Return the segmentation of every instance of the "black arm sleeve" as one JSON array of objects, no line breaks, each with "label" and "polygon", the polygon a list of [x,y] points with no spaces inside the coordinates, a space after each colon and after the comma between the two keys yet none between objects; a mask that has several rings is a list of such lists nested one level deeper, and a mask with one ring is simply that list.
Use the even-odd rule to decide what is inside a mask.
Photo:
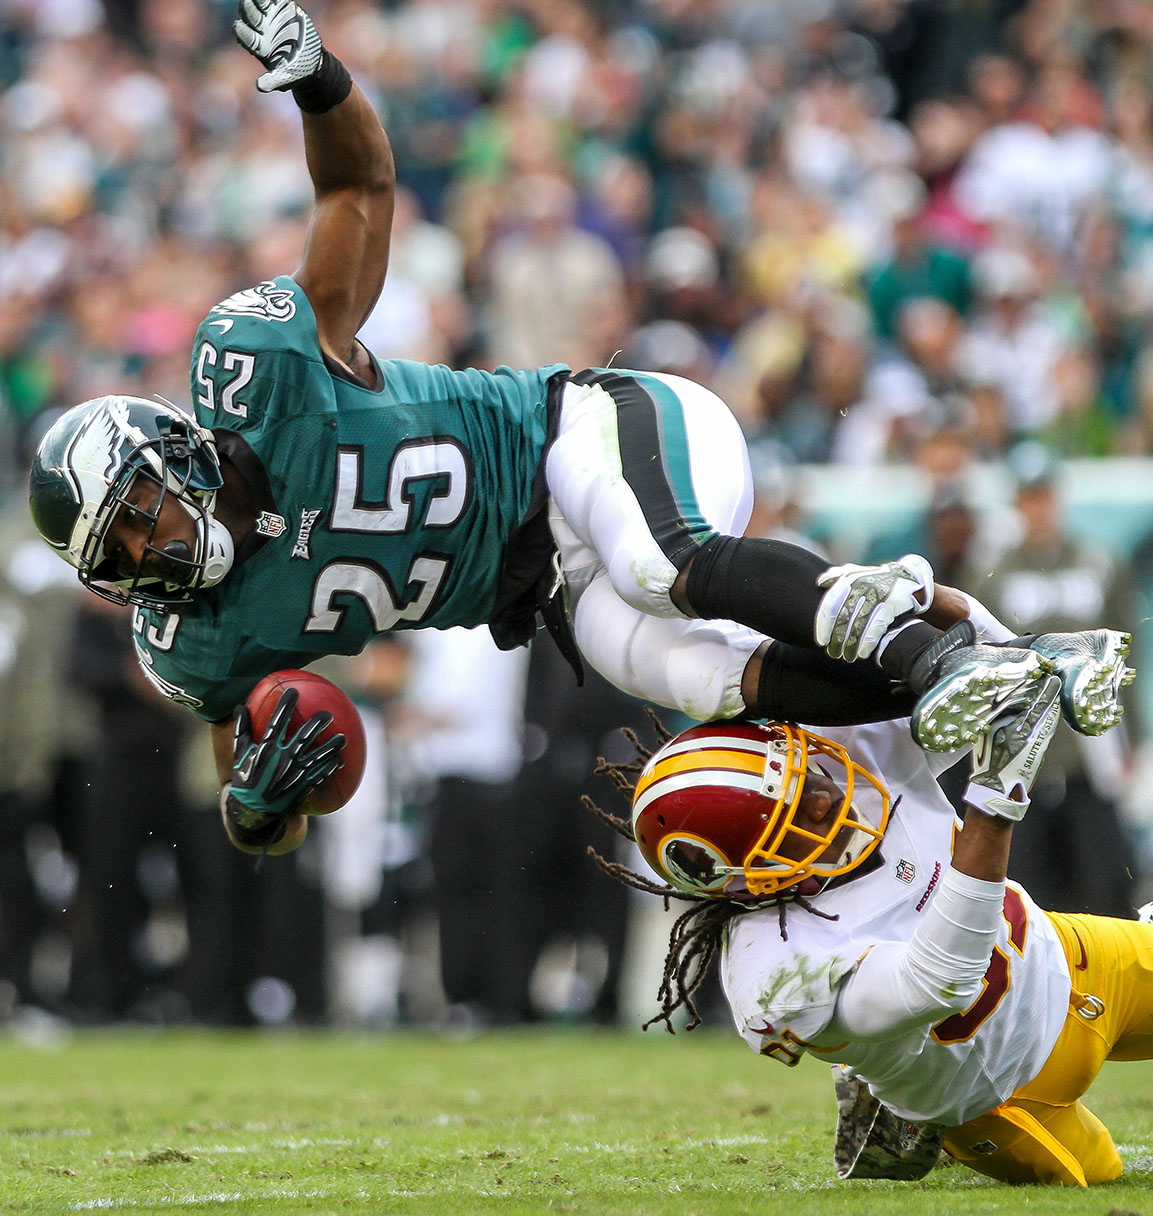
[{"label": "black arm sleeve", "polygon": [[839,726],[894,719],[911,715],[918,696],[906,687],[896,685],[880,668],[870,663],[847,663],[831,658],[822,652],[774,641],[763,654],[756,706],[748,707],[755,715],[778,721],[802,722],[816,726]]}]

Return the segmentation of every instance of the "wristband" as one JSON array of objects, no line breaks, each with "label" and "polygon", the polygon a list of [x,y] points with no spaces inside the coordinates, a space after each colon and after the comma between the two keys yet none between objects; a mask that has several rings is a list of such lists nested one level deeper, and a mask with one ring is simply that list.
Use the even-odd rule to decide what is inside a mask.
[{"label": "wristband", "polygon": [[960,591],[969,608],[969,618],[976,628],[978,639],[996,644],[1010,642],[1017,646],[1023,643],[1013,642],[1014,636],[1013,631],[1006,626],[980,601],[965,591]]},{"label": "wristband", "polygon": [[287,829],[286,817],[262,815],[245,807],[231,796],[231,787],[226,785],[221,792],[221,808],[234,841],[247,847],[258,848],[270,848],[282,839]]},{"label": "wristband", "polygon": [[1012,822],[1019,822],[1024,816],[1030,805],[1028,794],[1020,801],[1009,798],[1004,793],[975,782],[969,782],[962,797],[965,803],[989,816]]},{"label": "wristband", "polygon": [[327,50],[323,48],[319,67],[316,72],[290,89],[300,110],[312,114],[323,114],[343,102],[350,94],[353,82],[350,74],[341,61]]}]

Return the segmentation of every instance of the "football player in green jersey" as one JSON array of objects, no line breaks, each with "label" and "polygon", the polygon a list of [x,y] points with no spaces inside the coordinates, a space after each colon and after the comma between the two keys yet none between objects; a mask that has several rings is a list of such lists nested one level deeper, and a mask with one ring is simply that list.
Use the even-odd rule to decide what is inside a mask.
[{"label": "football player in green jersey", "polygon": [[[745,537],[752,483],[740,426],[715,394],[679,377],[602,369],[458,370],[399,360],[379,363],[357,339],[387,270],[395,177],[389,141],[370,104],[294,0],[241,0],[235,36],[263,65],[259,90],[290,90],[300,109],[315,204],[302,262],[295,272],[239,292],[215,307],[198,329],[190,367],[194,416],[170,404],[110,395],[72,408],[44,436],[31,473],[31,507],[40,531],[93,591],[134,607],[137,656],[156,686],[212,723],[226,826],[238,848],[283,852],[301,843],[308,824],[293,807],[340,763],[338,750],[313,744],[316,722],[289,736],[284,712],[255,740],[237,707],[264,674],[334,653],[355,653],[384,630],[488,624],[500,646],[525,644],[541,617],[579,672],[581,655],[625,691],[702,719],[749,714],[830,725],[910,714],[921,745],[941,751],[974,739],[1012,698],[1027,697],[1052,661],[1034,652],[1023,662],[974,642],[974,605],[958,592],[935,587],[929,564],[915,555],[880,567],[836,567],[785,543]],[[1118,636],[1078,661],[1082,727],[1093,734],[1112,723],[1126,644]]]}]

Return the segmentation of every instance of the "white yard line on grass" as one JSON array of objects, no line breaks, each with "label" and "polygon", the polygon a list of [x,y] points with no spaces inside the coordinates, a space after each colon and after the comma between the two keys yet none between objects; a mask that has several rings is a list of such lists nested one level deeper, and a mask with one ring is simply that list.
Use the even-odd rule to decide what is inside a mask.
[{"label": "white yard line on grass", "polygon": [[233,1204],[244,1201],[275,1199],[327,1199],[330,1192],[320,1190],[275,1189],[259,1194],[252,1192],[209,1192],[162,1199],[100,1198],[70,1203],[57,1210],[62,1211],[99,1211],[190,1207],[198,1205],[217,1204]]}]

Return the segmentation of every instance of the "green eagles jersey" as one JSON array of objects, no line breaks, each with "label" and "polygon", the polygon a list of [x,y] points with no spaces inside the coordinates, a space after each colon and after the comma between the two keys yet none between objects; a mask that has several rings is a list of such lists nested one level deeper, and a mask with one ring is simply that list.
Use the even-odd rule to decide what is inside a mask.
[{"label": "green eagles jersey", "polygon": [[560,365],[527,371],[458,370],[401,360],[383,362],[377,387],[370,389],[324,360],[309,299],[292,278],[284,276],[238,293],[215,307],[197,330],[190,373],[197,420],[216,432],[223,450],[254,454],[267,477],[269,503],[256,524],[264,543],[236,564],[221,583],[168,615],[137,608],[133,632],[140,662],[157,687],[210,721],[227,718],[260,678],[274,670],[302,666],[325,654],[357,654],[374,635],[397,628],[475,626],[487,622],[500,586],[506,542],[527,509],[546,437],[548,380],[568,370]]}]

